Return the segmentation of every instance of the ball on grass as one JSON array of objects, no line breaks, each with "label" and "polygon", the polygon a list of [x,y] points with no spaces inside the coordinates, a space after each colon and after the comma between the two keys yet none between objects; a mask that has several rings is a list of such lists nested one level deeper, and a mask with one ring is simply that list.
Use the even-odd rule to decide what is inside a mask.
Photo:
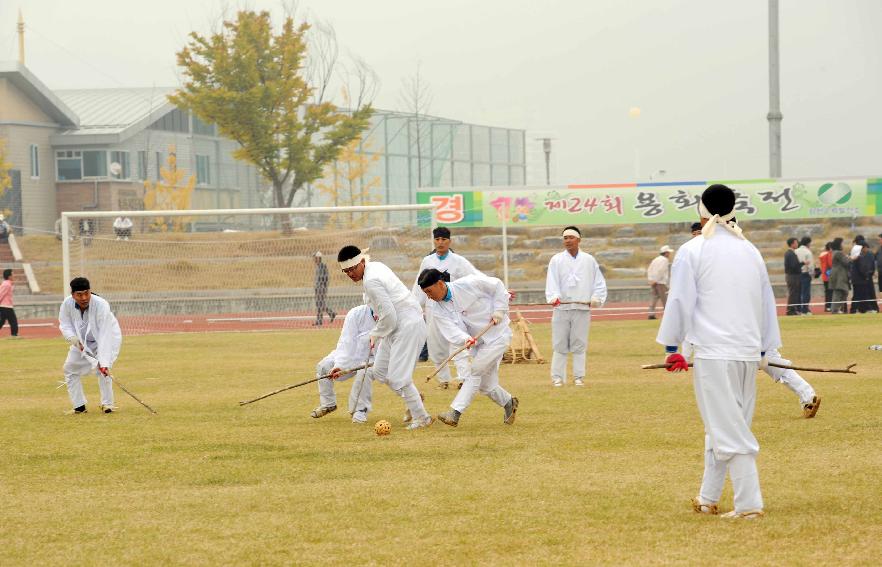
[{"label": "ball on grass", "polygon": [[381,436],[385,436],[391,434],[391,423],[385,420],[380,420],[375,424],[374,428],[376,435]]}]

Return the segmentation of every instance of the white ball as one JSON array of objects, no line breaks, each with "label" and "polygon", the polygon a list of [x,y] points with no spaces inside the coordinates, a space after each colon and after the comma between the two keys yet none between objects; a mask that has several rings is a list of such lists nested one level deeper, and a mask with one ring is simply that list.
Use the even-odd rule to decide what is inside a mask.
[{"label": "white ball", "polygon": [[114,162],[110,164],[110,170],[111,174],[116,175],[118,176],[122,171],[122,167],[120,163],[116,162]]}]

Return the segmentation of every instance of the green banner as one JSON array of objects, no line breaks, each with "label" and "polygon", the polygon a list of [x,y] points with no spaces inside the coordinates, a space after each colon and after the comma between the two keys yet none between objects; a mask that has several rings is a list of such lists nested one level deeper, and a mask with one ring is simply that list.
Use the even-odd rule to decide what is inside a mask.
[{"label": "green banner", "polygon": [[[502,225],[502,215],[506,216],[509,226],[596,225],[687,222],[698,220],[697,204],[704,189],[714,181],[677,184],[632,184],[627,186],[582,188],[559,187],[524,189],[503,189],[483,188],[479,191],[454,191],[438,192],[423,190],[417,194],[419,203],[437,203],[439,207],[435,214],[437,223],[465,227],[496,227]],[[723,181],[736,192],[736,214],[739,221],[774,219],[781,220],[863,216],[876,214],[876,198],[868,199],[868,179],[837,180],[785,181],[779,180]]]}]

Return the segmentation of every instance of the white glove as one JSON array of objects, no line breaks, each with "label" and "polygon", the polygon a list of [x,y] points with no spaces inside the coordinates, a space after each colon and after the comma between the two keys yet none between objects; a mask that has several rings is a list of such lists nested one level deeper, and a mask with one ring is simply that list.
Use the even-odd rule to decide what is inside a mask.
[{"label": "white glove", "polygon": [[499,324],[502,320],[504,317],[504,313],[500,311],[496,311],[492,313],[491,318],[493,320],[494,324]]},{"label": "white glove", "polygon": [[603,304],[602,303],[600,299],[595,296],[592,296],[590,300],[590,307],[594,308],[599,307]]},{"label": "white glove", "polygon": [[69,337],[65,337],[66,341],[72,346],[81,349],[80,341],[76,335],[74,335]]}]

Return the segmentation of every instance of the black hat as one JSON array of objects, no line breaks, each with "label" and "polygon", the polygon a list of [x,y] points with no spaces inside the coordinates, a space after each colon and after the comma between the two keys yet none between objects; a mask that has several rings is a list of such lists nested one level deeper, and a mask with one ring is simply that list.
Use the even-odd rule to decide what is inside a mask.
[{"label": "black hat", "polygon": [[443,281],[444,279],[442,272],[434,268],[430,268],[422,271],[419,276],[418,281],[418,285],[423,289],[430,287],[439,281]]},{"label": "black hat", "polygon": [[84,277],[77,277],[70,281],[70,288],[72,293],[74,292],[85,291],[90,290],[90,283],[88,279]]},{"label": "black hat", "polygon": [[437,227],[432,230],[433,238],[440,238],[438,237],[450,239],[451,235],[450,230],[446,227]]},{"label": "black hat", "polygon": [[716,214],[723,216],[731,213],[734,208],[736,200],[734,192],[731,188],[721,184],[715,184],[710,186],[702,193],[701,200],[708,212],[712,215]]}]

